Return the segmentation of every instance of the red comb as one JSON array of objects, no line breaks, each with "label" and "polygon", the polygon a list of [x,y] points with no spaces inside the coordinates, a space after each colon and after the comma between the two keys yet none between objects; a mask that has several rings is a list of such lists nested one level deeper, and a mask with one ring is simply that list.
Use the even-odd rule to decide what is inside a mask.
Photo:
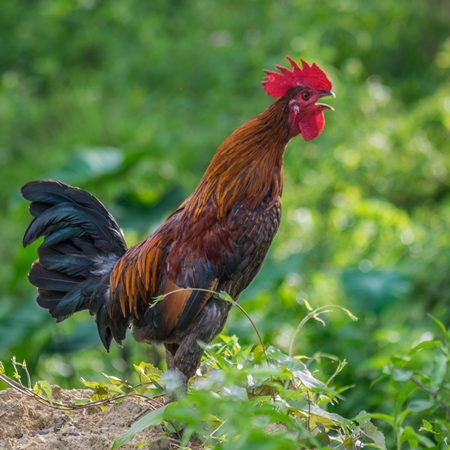
[{"label": "red comb", "polygon": [[306,86],[320,90],[327,91],[331,91],[332,85],[324,72],[314,63],[311,66],[301,59],[302,67],[301,69],[292,57],[286,56],[292,66],[292,70],[276,64],[276,68],[282,72],[280,73],[273,71],[265,70],[267,76],[262,82],[264,88],[269,95],[276,98],[282,97],[291,89],[297,86]]}]

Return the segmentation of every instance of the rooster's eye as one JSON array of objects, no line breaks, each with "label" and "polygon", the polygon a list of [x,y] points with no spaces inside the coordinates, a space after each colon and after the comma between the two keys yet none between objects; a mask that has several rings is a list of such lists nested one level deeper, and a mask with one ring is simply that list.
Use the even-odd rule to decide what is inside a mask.
[{"label": "rooster's eye", "polygon": [[305,102],[306,101],[310,98],[310,93],[307,91],[306,91],[302,93],[302,98]]}]

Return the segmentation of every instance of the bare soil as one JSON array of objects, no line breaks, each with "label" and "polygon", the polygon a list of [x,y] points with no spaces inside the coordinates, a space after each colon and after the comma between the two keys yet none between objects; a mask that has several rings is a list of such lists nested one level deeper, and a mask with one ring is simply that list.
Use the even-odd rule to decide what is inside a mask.
[{"label": "bare soil", "polygon": [[[125,433],[133,423],[141,417],[141,413],[150,406],[144,401],[132,399],[126,399],[121,402],[110,405],[104,412],[97,406],[67,412],[47,406],[12,389],[0,391],[0,450],[23,450],[27,449],[40,450],[109,450],[117,437]],[[173,439],[166,435],[161,427],[152,427],[138,433],[132,440],[121,448],[125,450],[140,448],[150,450],[170,450],[178,448]],[[52,391],[54,400],[67,402],[74,398],[84,398],[89,399],[90,390],[64,390],[57,386],[53,386]]]}]

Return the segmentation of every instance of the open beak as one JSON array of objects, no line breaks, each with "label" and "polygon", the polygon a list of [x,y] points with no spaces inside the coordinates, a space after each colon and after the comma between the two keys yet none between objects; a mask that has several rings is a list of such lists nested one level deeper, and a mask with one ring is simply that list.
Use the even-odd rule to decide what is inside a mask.
[{"label": "open beak", "polygon": [[[331,91],[327,92],[323,92],[320,96],[319,98],[323,97],[330,96],[334,98],[336,97],[334,93]],[[334,108],[326,104],[321,103],[317,103],[316,105],[322,107],[323,109],[327,109],[333,111],[334,111]]]}]

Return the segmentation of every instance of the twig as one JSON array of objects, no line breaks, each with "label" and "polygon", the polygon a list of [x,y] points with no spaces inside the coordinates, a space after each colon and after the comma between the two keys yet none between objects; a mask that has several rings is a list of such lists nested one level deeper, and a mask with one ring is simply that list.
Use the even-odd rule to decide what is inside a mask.
[{"label": "twig", "polygon": [[186,291],[199,291],[209,293],[215,297],[224,301],[226,301],[237,307],[246,317],[248,319],[257,335],[257,336],[262,348],[262,351],[265,357],[268,364],[269,364],[269,358],[265,350],[265,346],[260,333],[254,321],[241,305],[238,304],[229,294],[224,291],[219,292],[207,289],[199,288],[180,288],[159,296],[153,298],[154,302],[149,307],[153,307],[159,302],[169,295],[174,293]]},{"label": "twig", "polygon": [[336,308],[340,309],[344,312],[353,320],[357,320],[356,316],[355,316],[347,309],[338,305],[326,305],[317,308],[314,310],[309,312],[303,319],[299,324],[296,329],[291,340],[289,350],[289,356],[292,357],[293,355],[293,348],[296,336],[307,321],[316,316],[326,313],[331,312],[325,308]]},{"label": "twig", "polygon": [[410,379],[411,381],[424,390],[430,395],[437,401],[441,408],[450,413],[450,407],[438,398],[438,394],[437,392],[432,390],[427,386],[421,382],[416,378],[413,375]]},{"label": "twig", "polygon": [[[4,375],[0,374],[0,379],[12,388],[22,394],[35,399],[39,402],[53,409],[68,411],[82,409],[97,406],[108,405],[114,403],[118,400],[131,397],[153,402],[162,407],[162,405],[156,398],[160,396],[149,397],[142,394],[127,393],[118,395],[95,401],[91,401],[81,405],[65,404],[60,402],[52,401],[40,395],[31,389],[26,387],[19,383]],[[142,383],[134,387],[135,388],[146,384],[147,383]]]}]

